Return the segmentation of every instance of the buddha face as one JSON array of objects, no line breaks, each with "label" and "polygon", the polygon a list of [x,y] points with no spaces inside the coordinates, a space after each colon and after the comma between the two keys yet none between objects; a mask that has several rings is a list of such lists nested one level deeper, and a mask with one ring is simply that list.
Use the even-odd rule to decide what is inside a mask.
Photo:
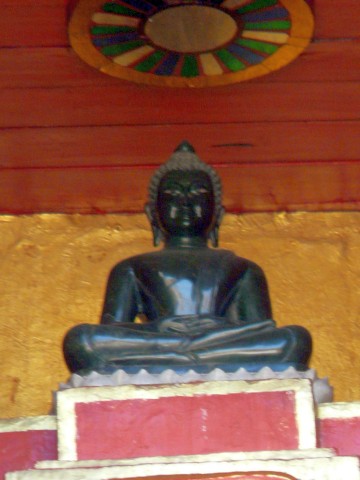
[{"label": "buddha face", "polygon": [[160,183],[158,193],[156,207],[158,218],[161,228],[166,235],[187,236],[202,236],[206,235],[213,225],[215,205],[213,189],[211,181],[206,172],[194,170],[183,171],[171,171],[164,175]]}]

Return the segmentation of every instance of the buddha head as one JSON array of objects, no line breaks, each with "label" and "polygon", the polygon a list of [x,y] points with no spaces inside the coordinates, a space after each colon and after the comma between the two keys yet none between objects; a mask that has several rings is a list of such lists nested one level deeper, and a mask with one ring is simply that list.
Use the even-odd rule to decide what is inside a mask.
[{"label": "buddha head", "polygon": [[210,240],[213,246],[217,246],[218,240],[218,231],[224,210],[221,203],[222,193],[220,178],[213,168],[201,161],[190,144],[186,142],[182,142],[175,151],[168,161],[157,170],[150,181],[149,192],[149,201],[146,206],[145,210],[150,221],[154,236],[154,244],[158,245],[162,240],[173,236],[182,237],[189,237],[200,236]]}]

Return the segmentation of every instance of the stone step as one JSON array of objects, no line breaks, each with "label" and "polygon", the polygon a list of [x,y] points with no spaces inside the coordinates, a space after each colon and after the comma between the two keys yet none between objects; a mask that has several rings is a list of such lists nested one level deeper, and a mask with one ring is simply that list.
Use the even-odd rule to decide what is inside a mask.
[{"label": "stone step", "polygon": [[178,464],[187,463],[224,462],[238,462],[246,460],[259,460],[263,461],[272,460],[285,460],[294,459],[331,458],[337,455],[333,449],[325,448],[316,448],[314,449],[288,450],[272,451],[242,452],[225,452],[213,454],[199,455],[182,455],[170,457],[146,457],[130,459],[100,460],[56,461],[47,460],[36,462],[35,469],[62,469],[103,467],[116,466],[135,466],[141,464],[145,465],[158,464]]},{"label": "stone step", "polygon": [[256,460],[252,459],[239,461],[217,461],[170,463],[158,463],[146,464],[141,461],[136,465],[109,466],[81,468],[30,470],[22,472],[7,473],[6,480],[135,480],[267,480],[298,480],[312,480],[316,479],[327,480],[360,480],[359,459],[354,457],[293,458],[290,451],[287,459],[277,460]]}]

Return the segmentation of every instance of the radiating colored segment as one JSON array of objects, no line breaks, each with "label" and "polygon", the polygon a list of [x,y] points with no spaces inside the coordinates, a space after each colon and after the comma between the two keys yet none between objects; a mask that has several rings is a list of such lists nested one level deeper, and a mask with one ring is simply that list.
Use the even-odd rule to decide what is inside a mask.
[{"label": "radiating colored segment", "polygon": [[235,43],[228,45],[227,50],[232,53],[244,60],[248,63],[252,65],[258,64],[264,60],[264,57]]},{"label": "radiating colored segment", "polygon": [[248,39],[242,38],[238,38],[235,42],[240,45],[269,55],[274,53],[278,50],[279,46],[264,42]]},{"label": "radiating colored segment", "polygon": [[249,12],[255,11],[260,9],[269,7],[278,4],[278,0],[254,0],[254,1],[241,7],[236,11],[240,14],[243,14]]},{"label": "radiating colored segment", "polygon": [[248,13],[241,16],[242,21],[247,22],[253,22],[273,20],[280,19],[285,19],[289,17],[289,13],[288,10],[282,7],[276,7],[268,10],[262,10],[255,12]]},{"label": "radiating colored segment", "polygon": [[261,40],[277,44],[286,44],[290,36],[286,33],[280,32],[266,32],[260,31],[244,30],[241,35],[245,38],[253,39],[257,40]]},{"label": "radiating colored segment", "polygon": [[148,45],[145,45],[141,47],[134,50],[129,51],[121,55],[117,56],[113,58],[113,62],[120,65],[124,66],[128,66],[138,61],[147,55],[149,55],[153,50],[154,52],[154,48]]},{"label": "radiating colored segment", "polygon": [[92,39],[92,43],[97,47],[104,47],[108,45],[112,45],[119,44],[125,42],[136,40],[138,39],[138,33],[136,32],[120,32],[122,33],[115,34],[111,36],[94,38]]},{"label": "radiating colored segment", "polygon": [[216,75],[220,75],[224,73],[224,71],[215,57],[212,53],[204,53],[199,55],[199,57],[204,74],[209,76]]},{"label": "radiating colored segment", "polygon": [[105,25],[130,26],[128,27],[138,27],[140,19],[136,18],[107,13],[95,13],[92,17],[92,21],[95,23]]},{"label": "radiating colored segment", "polygon": [[228,69],[234,72],[245,69],[246,65],[233,55],[226,49],[222,49],[215,52],[215,54],[223,63]]},{"label": "radiating colored segment", "polygon": [[199,72],[197,62],[195,55],[185,55],[184,58],[184,62],[181,71],[181,76],[190,77],[195,77],[199,75]]},{"label": "radiating colored segment", "polygon": [[143,12],[148,14],[149,13],[154,9],[154,6],[145,1],[139,0],[122,0],[122,3],[129,6],[133,7]]},{"label": "radiating colored segment", "polygon": [[225,0],[225,1],[221,3],[221,7],[230,9],[234,9],[240,7],[240,6],[245,4],[248,3],[248,0]]},{"label": "radiating colored segment", "polygon": [[99,25],[97,26],[93,26],[90,31],[92,35],[109,35],[118,33],[123,32],[133,32],[135,31],[134,27],[120,26],[103,26]]},{"label": "radiating colored segment", "polygon": [[145,44],[143,43],[146,43],[140,40],[138,41],[128,42],[123,44],[107,46],[102,48],[101,51],[104,55],[108,56],[112,56],[119,55],[128,51],[133,50]]},{"label": "radiating colored segment", "polygon": [[142,14],[135,10],[126,7],[114,2],[109,2],[104,4],[102,8],[104,12],[117,14],[120,15],[124,15],[137,17],[141,17],[143,15]]},{"label": "radiating colored segment", "polygon": [[161,63],[156,69],[154,73],[158,75],[170,76],[172,74],[178,63],[180,58],[180,54],[175,52],[172,52],[167,54],[167,55]]},{"label": "radiating colored segment", "polygon": [[141,62],[135,67],[136,70],[142,72],[148,72],[152,70],[163,58],[163,57],[167,54],[163,51],[157,50],[159,51],[156,51]]},{"label": "radiating colored segment", "polygon": [[246,22],[244,25],[244,29],[249,30],[287,30],[291,27],[291,23],[290,21],[280,20],[275,20],[277,21],[257,22]]}]

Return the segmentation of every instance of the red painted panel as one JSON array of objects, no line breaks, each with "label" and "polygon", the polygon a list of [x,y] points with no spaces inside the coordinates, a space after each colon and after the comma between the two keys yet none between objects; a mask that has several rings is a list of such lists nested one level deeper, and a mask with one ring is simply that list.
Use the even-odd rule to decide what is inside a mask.
[{"label": "red painted panel", "polygon": [[[148,183],[154,168],[143,167],[85,168],[34,169],[2,170],[0,177],[0,213],[25,214],[37,212],[78,213],[91,213],[142,212],[146,201]],[[304,163],[298,164],[266,164],[217,166],[224,185],[224,203],[228,212],[294,211],[299,210],[315,211],[360,209],[360,162]]]},{"label": "red painted panel", "polygon": [[360,121],[340,121],[338,122],[274,122],[194,125],[114,126],[73,127],[8,129],[0,130],[0,168],[9,168],[70,167],[116,167],[127,166],[140,169],[145,165],[156,165],[167,160],[176,146],[185,138],[193,143],[199,156],[207,163],[213,164],[250,165],[259,162],[269,164],[276,162],[289,163],[307,162],[310,170],[312,161],[320,161],[324,164],[335,161],[360,161]]},{"label": "red painted panel", "polygon": [[[292,82],[297,83],[313,81],[322,81],[327,82],[330,78],[333,82],[344,81],[359,81],[360,69],[353,67],[357,64],[360,64],[359,58],[360,52],[360,42],[357,36],[355,39],[349,38],[346,42],[346,48],[342,39],[334,40],[324,40],[320,42],[311,43],[307,49],[302,53],[300,57],[283,68],[256,81],[257,82]],[[360,9],[358,14],[360,19]]]},{"label": "red painted panel", "polygon": [[0,22],[0,46],[56,46],[68,44],[67,32],[66,9],[67,0],[20,0],[15,2],[12,0],[0,0],[1,9]]},{"label": "red painted panel", "polygon": [[53,460],[57,459],[57,432],[54,430],[38,430],[34,431],[4,432],[0,433],[0,480],[4,480],[6,472],[28,469],[33,467],[37,461],[46,460]]},{"label": "red painted panel", "polygon": [[221,87],[209,89],[175,89],[137,85],[124,82],[104,88],[100,80],[96,86],[88,86],[52,88],[9,88],[0,90],[0,102],[1,106],[0,127],[4,128],[109,125],[144,125],[221,123],[246,122],[353,120],[359,120],[360,90],[357,82],[335,82],[271,83],[258,84],[254,82],[250,82],[230,87]]},{"label": "red painted panel", "polygon": [[360,5],[358,0],[341,0],[341,2],[330,0],[314,0],[314,4],[313,8],[315,16],[315,32],[314,36],[317,38],[342,38],[344,41],[351,37],[358,38],[360,29]]},{"label": "red painted panel", "polygon": [[360,456],[360,418],[328,418],[319,420],[318,429],[320,447],[327,448],[335,448],[339,455],[349,455]]},{"label": "red painted panel", "polygon": [[[188,455],[230,451],[248,451],[294,449],[298,448],[298,433],[294,410],[294,396],[292,392],[262,392],[258,393],[219,395],[201,395],[190,397],[169,397],[152,400],[142,399],[81,403],[76,404],[78,451],[78,459],[103,459],[130,458],[148,456]],[[96,437],[94,440],[94,425],[96,425]]]},{"label": "red painted panel", "polygon": [[[118,85],[123,83],[120,79],[103,74],[88,65],[83,61],[70,49],[65,47],[33,48],[24,47],[14,48],[2,48],[1,54],[0,87],[21,88],[47,87],[52,88],[56,87],[90,85],[98,86],[100,84],[105,89],[111,85]],[[360,40],[350,40],[346,44],[346,49],[343,41],[324,41],[311,44],[299,58],[282,69],[252,81],[257,84],[277,82],[293,82],[298,83],[316,81],[358,81],[360,77],[360,69],[353,66],[360,64]]]}]

